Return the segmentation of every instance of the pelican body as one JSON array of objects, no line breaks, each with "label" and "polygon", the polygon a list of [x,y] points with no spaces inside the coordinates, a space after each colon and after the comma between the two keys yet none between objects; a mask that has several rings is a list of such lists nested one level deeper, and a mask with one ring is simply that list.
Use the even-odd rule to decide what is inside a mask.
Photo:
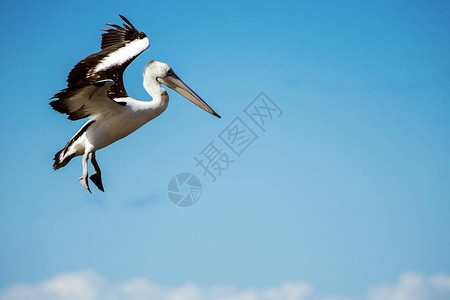
[{"label": "pelican body", "polygon": [[68,164],[73,157],[82,156],[82,163],[83,171],[79,181],[86,190],[92,194],[88,182],[88,158],[93,165],[95,173],[89,177],[100,190],[104,191],[100,168],[96,160],[96,152],[127,136],[164,112],[168,106],[169,98],[167,93],[162,84],[172,89],[205,111],[219,118],[221,117],[210,107],[177,76],[169,65],[152,60],[146,66],[143,73],[143,85],[148,94],[152,97],[152,101],[139,101],[128,96],[123,85],[123,72],[132,61],[149,47],[149,41],[146,35],[138,31],[125,17],[120,16],[124,22],[123,27],[111,24],[106,25],[113,27],[103,30],[107,33],[102,34],[101,51],[89,56],[78,63],[69,74],[67,81],[67,88],[54,95],[50,104],[55,111],[68,115],[69,120],[89,119],[82,127],[69,141],[64,148],[55,154],[53,168],[57,170]]}]

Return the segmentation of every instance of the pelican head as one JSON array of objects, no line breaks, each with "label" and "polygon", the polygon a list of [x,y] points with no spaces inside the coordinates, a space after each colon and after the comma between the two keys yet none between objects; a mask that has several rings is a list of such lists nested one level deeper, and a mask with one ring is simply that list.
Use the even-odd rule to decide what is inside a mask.
[{"label": "pelican head", "polygon": [[144,78],[144,81],[151,81],[156,82],[159,84],[163,84],[176,92],[200,108],[209,113],[219,118],[221,117],[205,102],[193,91],[176,75],[170,66],[165,63],[160,62],[151,60],[146,66],[143,74]]}]

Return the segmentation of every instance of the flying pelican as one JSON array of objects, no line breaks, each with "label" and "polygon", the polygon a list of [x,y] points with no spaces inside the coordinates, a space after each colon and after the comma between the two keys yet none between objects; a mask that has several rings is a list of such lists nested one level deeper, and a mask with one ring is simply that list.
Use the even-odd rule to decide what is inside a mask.
[{"label": "flying pelican", "polygon": [[148,122],[162,114],[167,109],[169,97],[162,84],[172,89],[205,111],[219,118],[221,117],[210,107],[177,76],[169,65],[152,60],[146,66],[143,73],[143,85],[148,94],[152,97],[152,101],[139,101],[127,96],[123,82],[123,72],[132,61],[149,47],[149,40],[143,32],[139,32],[125,17],[119,15],[124,22],[123,27],[112,24],[106,24],[112,28],[103,30],[100,52],[91,55],[80,61],[69,73],[67,81],[67,88],[54,95],[51,99],[58,99],[49,103],[53,109],[60,113],[68,115],[69,120],[89,119],[70,140],[63,149],[55,154],[53,168],[57,170],[67,165],[73,157],[82,156],[83,173],[79,180],[83,187],[92,195],[88,182],[88,157],[93,165],[95,173],[89,177],[100,190],[104,192],[100,169],[96,159],[96,151],[105,147],[129,135]]}]

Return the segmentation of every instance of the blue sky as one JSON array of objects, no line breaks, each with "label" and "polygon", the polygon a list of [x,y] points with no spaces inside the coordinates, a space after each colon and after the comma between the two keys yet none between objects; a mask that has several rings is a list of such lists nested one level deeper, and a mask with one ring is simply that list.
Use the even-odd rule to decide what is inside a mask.
[{"label": "blue sky", "polygon": [[[450,275],[450,121],[450,39],[449,3],[445,1],[343,1],[333,4],[323,1],[192,2],[140,1],[125,4],[121,1],[24,2],[2,1],[1,83],[3,100],[0,122],[2,129],[2,199],[0,203],[0,292],[19,284],[35,284],[63,273],[89,271],[116,283],[140,277],[164,286],[175,287],[188,283],[209,287],[217,285],[262,289],[297,281],[309,282],[320,296],[325,294],[361,297],[370,286],[396,282],[404,274],[416,272],[425,278]],[[151,100],[142,87],[142,71],[147,62],[154,59],[165,62],[223,118],[217,120],[170,90],[168,111],[132,135],[97,153],[106,192],[89,195],[77,181],[81,173],[81,159],[75,159],[65,168],[54,172],[51,167],[53,157],[84,122],[70,122],[47,106],[50,97],[64,87],[67,74],[79,60],[99,50],[101,29],[108,23],[120,23],[119,12],[149,37],[150,47],[124,73],[128,95],[138,99]],[[221,146],[218,135],[238,116],[254,129],[259,138],[213,183],[195,165],[194,158],[212,141]],[[182,171],[195,173],[204,185],[201,199],[193,207],[181,209],[169,202],[166,191],[170,179]],[[243,109],[263,90],[284,112],[269,123],[264,133],[246,117]]]}]

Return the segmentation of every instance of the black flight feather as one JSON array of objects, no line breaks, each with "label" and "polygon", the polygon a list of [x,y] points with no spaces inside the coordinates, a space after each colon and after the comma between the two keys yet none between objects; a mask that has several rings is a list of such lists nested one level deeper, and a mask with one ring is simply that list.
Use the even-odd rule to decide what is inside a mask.
[{"label": "black flight feather", "polygon": [[72,120],[76,120],[84,118],[90,115],[89,111],[83,106],[74,110],[73,105],[69,105],[68,101],[79,93],[84,88],[97,82],[104,80],[112,80],[114,83],[107,92],[107,96],[113,100],[117,98],[128,97],[123,82],[123,73],[127,67],[144,49],[134,56],[119,64],[115,64],[103,70],[95,71],[95,68],[106,58],[117,50],[138,39],[143,39],[147,37],[143,32],[139,32],[131,23],[130,21],[121,15],[119,15],[124,22],[123,27],[115,24],[106,24],[113,28],[104,29],[105,33],[102,34],[101,51],[91,55],[80,61],[70,72],[67,79],[67,88],[54,95],[51,99],[57,99],[49,104],[58,112],[69,115],[68,119]]}]

